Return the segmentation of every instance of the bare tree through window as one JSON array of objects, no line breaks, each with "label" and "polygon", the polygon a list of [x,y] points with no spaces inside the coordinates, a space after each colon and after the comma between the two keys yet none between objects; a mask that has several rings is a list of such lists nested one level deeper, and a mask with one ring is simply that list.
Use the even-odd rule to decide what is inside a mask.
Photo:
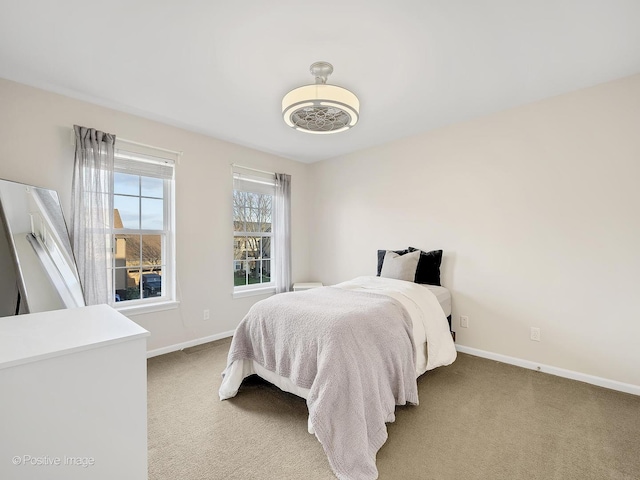
[{"label": "bare tree through window", "polygon": [[271,246],[272,224],[272,213],[273,195],[234,190],[233,201],[234,236],[234,285],[238,286],[262,283],[267,283],[271,281]]}]

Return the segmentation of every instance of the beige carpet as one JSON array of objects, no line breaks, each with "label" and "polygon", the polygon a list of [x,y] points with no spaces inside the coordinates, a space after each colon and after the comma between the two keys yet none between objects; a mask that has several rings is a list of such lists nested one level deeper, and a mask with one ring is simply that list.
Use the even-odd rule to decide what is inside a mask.
[{"label": "beige carpet", "polygon": [[[609,390],[460,353],[455,364],[426,373],[418,380],[421,405],[396,408],[396,423],[388,424],[389,439],[378,454],[379,479],[461,480],[471,479],[510,480],[524,479],[563,480],[640,479],[640,397]],[[257,379],[247,379],[235,399],[220,402],[217,393],[229,345],[229,339],[148,360],[149,480],[236,479],[291,479],[322,480],[335,479],[319,442],[307,432],[307,411],[305,401]]]}]

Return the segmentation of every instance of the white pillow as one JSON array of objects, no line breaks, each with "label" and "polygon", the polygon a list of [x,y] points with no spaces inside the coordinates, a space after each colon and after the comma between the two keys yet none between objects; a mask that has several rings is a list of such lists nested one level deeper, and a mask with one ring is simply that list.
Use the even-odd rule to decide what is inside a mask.
[{"label": "white pillow", "polygon": [[417,267],[420,257],[420,250],[402,255],[399,255],[392,251],[386,251],[380,275],[382,277],[390,278],[414,282]]}]

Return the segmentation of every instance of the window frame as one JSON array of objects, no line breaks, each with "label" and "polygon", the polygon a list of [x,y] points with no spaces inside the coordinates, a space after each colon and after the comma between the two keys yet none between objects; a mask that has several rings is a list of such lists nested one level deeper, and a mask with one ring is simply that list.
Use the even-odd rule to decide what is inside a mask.
[{"label": "window frame", "polygon": [[[114,222],[115,206],[111,216],[111,224],[109,230],[112,262],[109,271],[112,292],[109,305],[123,313],[144,313],[166,308],[174,308],[176,303],[175,238],[175,161],[161,156],[141,154],[126,147],[116,147],[116,156],[121,162],[126,163],[138,162],[143,163],[155,163],[171,168],[171,178],[165,178],[159,175],[146,175],[134,169],[128,171],[122,167],[114,167],[114,173],[120,173],[150,178],[160,178],[163,182],[163,229],[146,229],[116,228]],[[142,249],[140,254],[141,263],[138,267],[140,272],[140,278],[138,286],[142,298],[120,301],[115,301],[116,289],[116,271],[124,268],[116,267],[116,235],[160,235],[161,247],[162,290],[160,296],[144,298],[141,283],[142,274],[145,270],[142,261]],[[116,195],[127,196],[138,198],[140,202],[146,197],[142,194],[141,183],[137,195],[116,194],[114,186],[110,194],[114,201]],[[143,242],[140,241],[140,250]]]},{"label": "window frame", "polygon": [[[275,293],[276,283],[275,279],[274,258],[274,241],[275,239],[273,229],[273,210],[275,202],[275,179],[273,175],[267,176],[241,173],[234,169],[232,175],[234,182],[232,189],[232,217],[234,248],[234,255],[232,267],[232,271],[234,279],[233,290],[233,297],[235,298],[259,294]],[[246,264],[249,260],[245,259],[237,260],[235,257],[235,242],[237,238],[246,238],[249,237],[270,238],[270,245],[269,258],[260,257],[256,259],[262,265],[266,259],[270,262],[270,282],[248,283],[241,285],[235,286],[235,268],[236,262],[242,262]],[[271,198],[271,231],[267,232],[260,231],[252,232],[246,230],[246,221],[243,230],[236,231],[235,226],[236,221],[234,208],[235,204],[235,195],[237,191],[261,195],[269,195]],[[245,182],[268,185],[272,191],[268,192],[262,191],[253,191],[249,189],[236,188],[235,180],[240,178]],[[245,275],[249,275],[245,267]],[[264,186],[263,188],[254,190],[265,190]]]}]

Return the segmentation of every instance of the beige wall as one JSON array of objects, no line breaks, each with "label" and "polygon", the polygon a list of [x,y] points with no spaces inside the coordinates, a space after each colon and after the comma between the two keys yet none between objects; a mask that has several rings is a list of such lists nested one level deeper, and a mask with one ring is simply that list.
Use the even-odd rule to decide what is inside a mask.
[{"label": "beige wall", "polygon": [[[443,281],[453,294],[454,324],[461,345],[640,386],[640,187],[640,75],[609,83],[312,165],[315,193],[310,251],[314,279],[330,284],[364,274],[375,274],[377,248],[444,249]],[[529,341],[530,326],[540,327],[542,342]],[[469,316],[469,329],[458,327],[460,314]]]},{"label": "beige wall", "polygon": [[[265,170],[292,174],[292,244],[293,280],[305,281],[308,277],[308,194],[307,165],[130,115],[0,79],[0,178],[56,189],[61,197],[65,214],[69,219],[73,158],[70,129],[75,124],[97,128],[127,139],[184,152],[183,158],[176,169],[176,196],[177,224],[176,231],[178,296],[181,304],[178,309],[130,317],[152,333],[148,346],[152,350],[233,330],[253,303],[262,297],[232,299],[232,258],[233,254],[231,194],[232,188],[230,164],[234,163]],[[211,309],[210,321],[203,321],[203,309]]]},{"label": "beige wall", "polygon": [[[320,163],[306,165],[137,117],[0,79],[0,177],[58,190],[68,216],[73,162],[70,129],[74,123],[98,128],[132,140],[185,152],[177,171],[177,215],[178,309],[131,317],[152,332],[149,350],[232,331],[251,305],[261,297],[231,299],[231,198],[230,162],[293,175],[293,251],[294,281],[320,280],[328,284],[375,272],[376,249],[411,246],[444,250],[443,282],[453,293],[454,328],[462,345],[640,386],[640,349],[636,348],[640,332],[640,253],[640,188],[640,76],[635,76]],[[542,342],[529,341],[529,326],[541,327]],[[470,316],[469,329],[457,327],[459,314]],[[202,321],[203,309],[211,309],[211,320]]]}]

